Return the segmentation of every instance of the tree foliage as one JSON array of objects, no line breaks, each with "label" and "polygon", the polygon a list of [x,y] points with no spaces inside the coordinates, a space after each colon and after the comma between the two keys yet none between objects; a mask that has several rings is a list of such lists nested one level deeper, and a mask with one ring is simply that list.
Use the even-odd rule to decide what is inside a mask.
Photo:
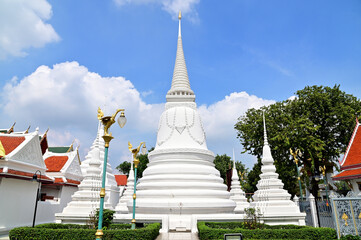
[{"label": "tree foliage", "polygon": [[[294,151],[299,148],[301,151],[299,166],[302,166],[302,179],[305,185],[310,189],[312,188],[312,193],[317,195],[318,187],[313,176],[320,174],[319,170],[319,166],[326,166],[327,172],[331,172],[341,154],[345,151],[355,123],[355,117],[360,115],[361,111],[361,101],[355,97],[340,90],[339,85],[335,85],[333,88],[321,86],[308,86],[303,89],[296,92],[296,98],[292,100],[281,101],[269,106],[258,109],[249,109],[239,120],[235,126],[241,143],[246,151],[260,159],[262,155],[263,140],[263,128],[262,111],[265,111],[268,139],[279,175],[285,185],[285,188],[292,194],[297,193],[297,175],[295,165],[290,154],[290,147]],[[250,185],[255,186],[253,181]],[[260,167],[255,167],[252,171]]]},{"label": "tree foliage", "polygon": [[[147,168],[147,164],[149,163],[148,154],[138,154],[137,157],[139,160],[140,161],[137,168],[137,177],[138,179],[142,177],[143,175],[144,170]],[[124,161],[124,162],[120,164],[115,168],[128,176],[129,176],[129,172],[131,168],[131,163],[126,161]],[[154,147],[153,147],[147,152],[150,152],[154,150]]]}]

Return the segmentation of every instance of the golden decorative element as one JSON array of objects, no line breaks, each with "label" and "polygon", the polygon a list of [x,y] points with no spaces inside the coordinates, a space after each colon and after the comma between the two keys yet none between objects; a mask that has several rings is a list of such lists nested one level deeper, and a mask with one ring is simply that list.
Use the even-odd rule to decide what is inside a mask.
[{"label": "golden decorative element", "polygon": [[358,217],[360,220],[361,218],[361,211]]},{"label": "golden decorative element", "polygon": [[133,154],[133,160],[134,166],[136,169],[140,161],[136,158],[138,153],[139,153],[140,149],[140,148],[144,143],[145,145],[145,142],[141,142],[137,148],[132,149],[133,147],[131,143],[129,141],[128,143],[128,147],[129,151]]},{"label": "golden decorative element", "polygon": [[134,219],[132,219],[131,223],[134,224],[136,223],[136,220]]},{"label": "golden decorative element", "polygon": [[319,168],[323,175],[324,177],[326,174],[326,167],[324,164],[323,168],[321,165]]},{"label": "golden decorative element", "polygon": [[134,192],[133,197],[133,199],[136,199],[136,194]]},{"label": "golden decorative element", "polygon": [[179,14],[178,19],[181,20],[181,11],[179,11]]},{"label": "golden decorative element", "polygon": [[103,235],[103,230],[102,229],[98,229],[95,234],[95,235],[97,238],[101,238]]},{"label": "golden decorative element", "polygon": [[9,134],[13,132],[14,132],[14,127],[16,123],[16,121],[15,121],[11,128],[7,131],[7,134]]},{"label": "golden decorative element", "polygon": [[293,152],[293,151],[290,147],[290,152],[294,159],[294,161],[296,164],[297,166],[298,164],[299,159],[296,157],[300,154],[300,150],[298,149],[297,148],[295,152]]},{"label": "golden decorative element", "polygon": [[98,120],[101,120],[104,115],[104,114],[100,108],[99,106],[98,108],[98,112],[97,116]]},{"label": "golden decorative element", "polygon": [[73,145],[75,141],[75,139],[74,139],[69,148],[67,151],[67,153],[71,151],[73,149]]},{"label": "golden decorative element", "polygon": [[105,192],[105,188],[101,188],[100,195],[101,198],[104,198],[106,193]]},{"label": "golden decorative element", "polygon": [[347,221],[349,217],[345,214],[347,213],[343,213],[342,218],[345,222],[345,226],[349,226],[348,225]]},{"label": "golden decorative element", "polygon": [[27,133],[25,134],[29,133],[29,130],[31,126],[30,124],[29,126],[25,132],[23,133]]},{"label": "golden decorative element", "polygon": [[0,158],[3,157],[5,157],[6,153],[5,154],[5,150],[0,140]]},{"label": "golden decorative element", "polygon": [[[103,125],[104,125],[104,135],[107,136],[111,136],[111,133],[108,132],[109,129],[112,124],[115,123],[115,118],[118,113],[122,111],[123,113],[124,111],[124,109],[117,109],[115,113],[110,117],[111,116],[107,116],[105,117],[102,115],[104,115],[102,111],[99,106],[98,111],[98,115],[97,115],[99,120],[101,120]],[[102,117],[100,118],[101,115]]]},{"label": "golden decorative element", "polygon": [[300,180],[300,177],[296,178],[299,180]]},{"label": "golden decorative element", "polygon": [[102,136],[105,142],[105,147],[109,147],[109,144],[110,142],[114,137],[110,135],[105,135],[103,136]]},{"label": "golden decorative element", "polygon": [[240,170],[238,173],[242,181],[245,179],[245,175],[246,171],[243,172],[243,174]]}]

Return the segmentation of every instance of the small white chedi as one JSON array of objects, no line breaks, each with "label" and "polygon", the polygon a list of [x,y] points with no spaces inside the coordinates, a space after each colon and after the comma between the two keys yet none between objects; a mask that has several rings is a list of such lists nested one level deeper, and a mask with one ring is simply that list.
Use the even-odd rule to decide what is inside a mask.
[{"label": "small white chedi", "polygon": [[[197,231],[197,220],[210,220],[240,218],[244,215],[234,215],[235,202],[230,199],[230,195],[219,172],[213,165],[214,154],[207,149],[205,132],[196,106],[194,92],[191,90],[186,67],[182,45],[181,30],[181,19],[179,15],[179,29],[176,59],[171,87],[166,96],[165,110],[160,118],[155,149],[149,153],[149,163],[137,185],[136,212],[135,219],[141,221],[162,220],[162,231],[174,230],[183,231],[188,230]],[[129,215],[117,213],[115,217],[118,221],[127,219],[131,219],[132,207],[132,201],[128,201]]]},{"label": "small white chedi", "polygon": [[234,152],[233,150],[233,164],[232,175],[231,188],[230,192],[231,196],[230,198],[236,203],[236,208],[234,209],[235,213],[243,213],[245,212],[244,209],[249,207],[250,204],[248,202],[244,192],[241,187],[235,163],[236,162]]},{"label": "small white chedi", "polygon": [[263,114],[264,132],[264,141],[261,172],[260,179],[257,184],[257,190],[253,196],[254,200],[251,204],[252,209],[253,208],[259,209],[262,221],[267,224],[271,225],[286,224],[305,225],[305,213],[301,213],[298,206],[294,202],[290,200],[290,195],[283,187],[284,185],[278,177],[279,176],[276,172],[276,168],[274,164],[274,160],[272,156],[270,147],[268,142],[265,119]]},{"label": "small white chedi", "polygon": [[[60,223],[76,223],[85,224],[89,220],[89,216],[95,213],[95,211],[100,205],[100,197],[99,195],[101,187],[102,179],[101,180],[104,160],[104,141],[102,137],[104,133],[103,125],[99,121],[97,135],[87,155],[81,165],[81,168],[84,178],[78,187],[78,191],[72,196],[72,201],[64,208],[62,213],[56,214],[56,221]],[[106,192],[104,207],[106,209],[113,209],[118,201],[119,197],[119,189],[116,182],[110,165],[107,163],[106,188],[105,186]]]}]

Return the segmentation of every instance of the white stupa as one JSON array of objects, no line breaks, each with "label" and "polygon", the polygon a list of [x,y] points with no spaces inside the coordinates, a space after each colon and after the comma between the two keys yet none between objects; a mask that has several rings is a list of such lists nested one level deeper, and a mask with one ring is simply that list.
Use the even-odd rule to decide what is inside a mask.
[{"label": "white stupa", "polygon": [[250,207],[259,209],[264,223],[272,225],[283,224],[305,225],[305,213],[301,213],[298,206],[294,202],[290,200],[290,195],[283,187],[284,185],[278,177],[279,176],[276,172],[276,168],[274,164],[274,160],[272,156],[270,147],[268,143],[265,119],[263,114],[264,130],[264,141],[261,172],[260,179],[257,184],[258,189],[253,196],[255,202],[252,202]]},{"label": "white stupa", "polygon": [[[204,219],[212,219],[234,217],[235,202],[230,199],[230,195],[219,172],[213,165],[214,154],[207,149],[205,132],[196,106],[194,92],[191,90],[186,67],[182,45],[181,30],[181,16],[179,16],[179,30],[176,59],[171,87],[166,96],[165,110],[160,118],[155,149],[149,153],[149,163],[137,186],[136,211],[136,219],[140,221],[151,218],[157,219],[162,218],[162,230],[188,230],[197,231],[196,226],[197,220]],[[128,201],[129,214],[132,212],[132,201]],[[116,214],[116,219],[125,219],[125,215]]]},{"label": "white stupa", "polygon": [[[96,209],[100,207],[100,192],[102,181],[102,172],[104,160],[104,141],[102,137],[104,133],[103,127],[100,122],[98,126],[97,136],[87,155],[81,165],[81,168],[84,178],[78,187],[78,191],[72,195],[72,201],[64,208],[62,213],[56,214],[56,221],[63,223],[76,223],[85,224],[89,219],[90,214],[94,214]],[[109,163],[107,167],[106,186],[106,192],[104,204],[104,209],[113,209],[118,201],[119,197],[119,189],[117,186],[114,175],[112,174],[112,170]]]},{"label": "white stupa", "polygon": [[244,192],[241,187],[237,171],[235,163],[236,162],[234,152],[233,150],[233,164],[232,175],[231,188],[230,192],[231,196],[230,199],[232,199],[236,204],[236,208],[234,209],[235,213],[244,213],[244,209],[249,207],[250,204],[248,202]]},{"label": "white stupa", "polygon": [[129,176],[128,176],[126,188],[123,194],[119,199],[119,201],[115,208],[115,211],[118,213],[123,213],[121,214],[128,213],[128,211],[129,213],[127,203],[128,205],[128,201],[132,201],[133,197],[134,189],[134,174],[133,163],[131,163],[131,168],[129,172]]}]

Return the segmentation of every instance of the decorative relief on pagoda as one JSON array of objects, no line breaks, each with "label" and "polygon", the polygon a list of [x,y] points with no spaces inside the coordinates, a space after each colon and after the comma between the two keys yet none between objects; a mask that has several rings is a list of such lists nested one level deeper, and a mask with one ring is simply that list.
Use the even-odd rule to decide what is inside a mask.
[{"label": "decorative relief on pagoda", "polygon": [[167,110],[162,114],[159,124],[158,130],[158,134],[157,145],[160,146],[171,139],[173,137],[179,137],[179,135],[188,135],[192,140],[200,145],[204,144],[206,139],[202,123],[198,113],[194,109],[182,106],[184,107],[174,107]]}]

